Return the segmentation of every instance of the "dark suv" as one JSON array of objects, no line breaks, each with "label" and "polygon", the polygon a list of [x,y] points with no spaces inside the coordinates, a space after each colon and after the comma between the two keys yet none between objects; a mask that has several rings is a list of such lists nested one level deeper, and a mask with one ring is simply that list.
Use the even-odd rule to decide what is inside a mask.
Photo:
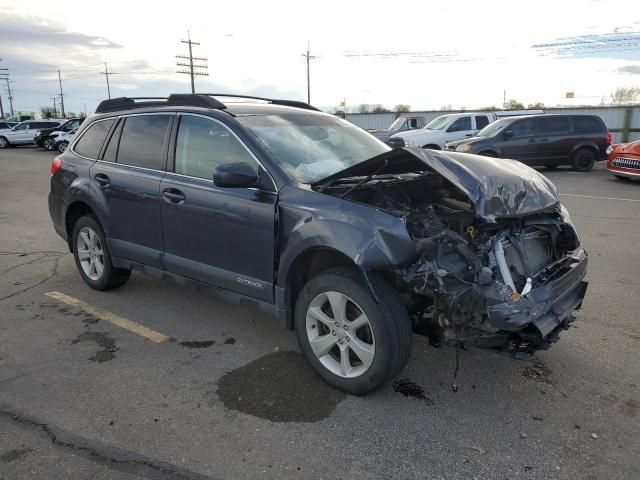
[{"label": "dark suv", "polygon": [[40,130],[34,137],[34,143],[38,146],[43,148],[46,150],[54,150],[57,143],[57,135],[53,132],[66,133],[78,128],[84,121],[85,117],[80,118],[74,118],[57,127]]},{"label": "dark suv", "polygon": [[546,114],[521,117],[500,119],[490,124],[471,138],[449,143],[445,146],[445,150],[518,160],[528,165],[554,168],[560,165],[571,165],[575,170],[583,172],[591,170],[596,161],[606,159],[606,150],[611,142],[611,135],[601,118],[595,115],[580,115]]},{"label": "dark suv", "polygon": [[133,269],[210,289],[229,300],[254,305],[296,330],[300,348],[319,375],[335,387],[360,395],[379,387],[399,373],[409,358],[412,330],[428,334],[433,341],[499,349],[521,355],[549,345],[570,323],[585,294],[587,260],[567,211],[560,205],[553,183],[527,166],[473,155],[408,148],[392,149],[355,125],[300,102],[245,98],[235,103],[225,95],[173,95],[163,100],[114,99],[102,102],[65,151],[53,161],[49,210],[56,230],[67,242],[84,282],[99,291],[123,285]]}]

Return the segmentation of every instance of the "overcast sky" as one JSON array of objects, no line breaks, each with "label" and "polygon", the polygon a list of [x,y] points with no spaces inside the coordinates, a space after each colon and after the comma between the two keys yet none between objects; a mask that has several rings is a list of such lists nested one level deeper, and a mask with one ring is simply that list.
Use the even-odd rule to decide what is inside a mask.
[{"label": "overcast sky", "polygon": [[[450,106],[470,109],[501,104],[505,88],[508,96],[524,103],[567,104],[597,104],[618,86],[640,86],[640,11],[637,1],[466,1],[418,2],[336,1],[252,1],[224,2],[210,1],[150,2],[127,0],[69,2],[0,0],[0,67],[10,67],[15,109],[29,112],[50,104],[58,91],[57,70],[61,68],[67,111],[91,111],[107,94],[103,61],[109,63],[112,96],[150,96],[189,91],[189,76],[175,73],[175,54],[186,54],[186,45],[180,43],[190,29],[192,39],[202,43],[193,53],[208,58],[209,76],[196,78],[196,89],[206,92],[229,92],[306,100],[306,75],[303,54],[310,40],[312,54],[319,57],[312,61],[312,103],[323,108],[336,107],[344,97],[349,107],[362,103],[386,105],[409,104],[415,110]],[[7,94],[2,81],[0,92],[7,109]],[[573,102],[563,98],[567,91],[576,93]]]}]

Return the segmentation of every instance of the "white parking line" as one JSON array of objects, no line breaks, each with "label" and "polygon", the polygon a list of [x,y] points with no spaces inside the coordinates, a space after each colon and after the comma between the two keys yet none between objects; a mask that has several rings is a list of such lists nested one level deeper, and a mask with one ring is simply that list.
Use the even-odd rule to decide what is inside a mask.
[{"label": "white parking line", "polygon": [[588,195],[568,194],[558,194],[561,196],[566,196],[575,197],[586,198],[599,199],[610,200],[619,201],[636,202],[640,202],[640,199],[632,199],[620,198],[608,197],[594,196]]}]

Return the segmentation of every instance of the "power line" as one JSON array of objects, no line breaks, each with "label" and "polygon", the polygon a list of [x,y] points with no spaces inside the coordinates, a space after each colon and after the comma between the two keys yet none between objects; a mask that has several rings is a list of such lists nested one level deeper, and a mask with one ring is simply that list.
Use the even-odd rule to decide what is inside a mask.
[{"label": "power line", "polygon": [[192,45],[200,45],[200,43],[192,41],[190,37],[190,33],[188,31],[188,40],[181,40],[181,43],[188,44],[188,48],[189,52],[188,56],[180,55],[176,55],[176,58],[181,59],[185,59],[189,61],[189,63],[179,62],[176,63],[177,66],[181,66],[188,67],[188,70],[176,70],[177,73],[188,74],[190,75],[191,89],[192,94],[195,94],[195,76],[201,75],[202,76],[208,76],[208,72],[197,71],[195,68],[207,70],[209,65],[194,65],[194,60],[201,61],[208,61],[207,58],[193,56]]}]

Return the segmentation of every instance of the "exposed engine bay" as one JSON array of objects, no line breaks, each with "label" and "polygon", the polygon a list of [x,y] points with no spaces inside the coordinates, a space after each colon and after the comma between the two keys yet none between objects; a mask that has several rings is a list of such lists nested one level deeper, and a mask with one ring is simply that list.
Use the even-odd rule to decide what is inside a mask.
[{"label": "exposed engine bay", "polygon": [[415,255],[411,262],[385,274],[401,294],[412,316],[415,331],[429,335],[433,342],[460,343],[526,353],[548,346],[562,329],[566,329],[573,318],[570,312],[579,307],[585,292],[586,254],[579,250],[579,239],[565,211],[557,204],[526,215],[502,216],[491,221],[478,216],[477,207],[462,190],[437,172],[424,169],[420,172],[381,174],[365,181],[345,179],[327,189],[326,193],[376,207],[402,219],[415,246]]}]

